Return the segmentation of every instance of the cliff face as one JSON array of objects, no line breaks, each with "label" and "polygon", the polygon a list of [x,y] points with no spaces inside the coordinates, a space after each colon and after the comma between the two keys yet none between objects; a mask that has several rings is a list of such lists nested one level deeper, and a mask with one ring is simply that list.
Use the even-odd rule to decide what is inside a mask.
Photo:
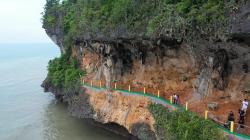
[{"label": "cliff face", "polygon": [[[161,90],[161,96],[167,98],[174,93],[178,93],[183,101],[199,103],[205,99],[205,103],[215,101],[222,105],[238,102],[244,98],[248,98],[250,93],[250,76],[249,72],[250,60],[250,22],[249,18],[250,8],[250,2],[249,1],[236,8],[234,13],[229,13],[229,23],[227,24],[228,34],[212,40],[206,37],[199,36],[191,41],[180,40],[174,37],[162,36],[153,36],[152,38],[138,35],[133,35],[121,32],[115,32],[108,37],[103,35],[87,35],[88,33],[74,40],[71,45],[71,56],[76,56],[80,63],[80,67],[87,71],[87,76],[83,79],[88,82],[93,81],[101,81],[106,84],[106,87],[113,87],[113,80],[125,86],[132,85],[132,89],[142,91],[142,87],[146,87],[149,92],[154,93],[159,89]],[[155,131],[153,126],[154,120],[147,108],[151,101],[145,98],[137,97],[124,96],[118,93],[102,94],[98,94],[94,91],[85,89],[84,94],[77,95],[73,97],[64,97],[63,90],[52,90],[51,85],[45,81],[44,86],[46,90],[54,92],[59,99],[65,98],[69,104],[70,112],[75,116],[83,118],[92,118],[99,122],[107,124],[114,123],[121,125],[128,130],[128,132],[141,139],[156,139]],[[58,13],[57,24],[53,29],[46,28],[46,32],[65,54],[66,47],[63,42],[64,38],[63,32],[61,28],[62,13]],[[228,108],[218,113],[221,118],[225,117],[227,111],[237,108]],[[194,110],[199,111],[203,111],[196,107]]]},{"label": "cliff face", "polygon": [[133,39],[131,42],[121,41],[117,44],[96,42],[92,43],[83,43],[73,47],[73,55],[75,55],[81,63],[81,67],[89,73],[85,78],[85,80],[97,80],[95,81],[101,80],[105,82],[107,87],[111,87],[111,81],[118,81],[125,84],[131,84],[137,86],[141,86],[143,85],[149,88],[160,89],[165,91],[172,90],[194,90],[194,96],[197,95],[200,99],[211,92],[219,92],[230,95],[233,98],[240,94],[249,92],[249,76],[248,72],[249,58],[249,46],[243,43],[225,42],[212,43],[207,41],[201,41],[199,48],[193,48],[185,43],[179,43],[174,40],[166,40],[160,39],[155,42],[148,40],[134,41]]},{"label": "cliff face", "polygon": [[[185,82],[181,89],[190,88],[195,88],[197,93],[202,96],[208,94],[209,87],[217,91],[229,94],[241,93],[242,90],[245,93],[250,92],[248,82],[249,80],[248,71],[250,63],[249,59],[250,55],[249,42],[250,27],[249,14],[249,2],[247,2],[236,8],[234,12],[230,13],[229,22],[227,29],[227,38],[217,37],[217,40],[206,40],[209,38],[200,39],[200,37],[190,42],[179,41],[174,38],[164,37],[156,37],[149,38],[120,32],[112,37],[108,38],[104,36],[100,35],[95,36],[89,32],[81,38],[75,40],[74,44],[72,44],[73,56],[76,56],[81,63],[81,67],[90,73],[94,73],[91,78],[98,80],[102,79],[106,81],[108,87],[110,87],[111,81],[129,82],[135,84],[142,84],[148,86],[167,90],[174,83]],[[62,19],[63,13],[57,12],[58,16],[54,28],[46,28],[46,31],[55,43],[59,45],[63,54],[66,49],[63,43],[64,37],[62,29]],[[233,97],[238,95],[229,95]]]}]

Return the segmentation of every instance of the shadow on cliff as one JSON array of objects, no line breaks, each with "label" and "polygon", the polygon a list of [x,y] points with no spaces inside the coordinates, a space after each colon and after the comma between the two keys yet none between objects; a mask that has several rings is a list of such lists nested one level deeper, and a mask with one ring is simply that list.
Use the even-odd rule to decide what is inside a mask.
[{"label": "shadow on cliff", "polygon": [[132,126],[132,132],[131,130],[132,135],[136,136],[139,138],[137,139],[144,140],[156,140],[156,138],[155,133],[151,130],[149,125],[145,123],[141,122],[139,123],[137,123]]},{"label": "shadow on cliff", "polygon": [[86,89],[82,88],[79,94],[70,98],[68,101],[68,110],[71,115],[79,118],[86,118],[84,119],[88,118],[92,119],[94,116],[94,110],[91,104],[90,103],[89,98],[90,100],[89,94],[85,94]]},{"label": "shadow on cliff", "polygon": [[120,135],[128,139],[129,140],[140,140],[140,139],[133,135],[129,133],[129,131],[124,127],[118,124],[113,122],[105,124],[100,123],[96,122],[91,122],[95,125],[101,127],[116,134]]}]

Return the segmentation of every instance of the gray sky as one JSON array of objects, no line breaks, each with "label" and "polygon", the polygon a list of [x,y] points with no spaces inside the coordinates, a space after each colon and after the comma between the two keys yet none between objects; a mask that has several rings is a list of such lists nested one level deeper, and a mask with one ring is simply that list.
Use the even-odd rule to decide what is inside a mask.
[{"label": "gray sky", "polygon": [[41,18],[41,12],[43,12],[43,7],[44,5],[46,0],[0,0],[0,43],[44,43],[51,42],[50,40],[47,36],[43,28],[42,29]]}]

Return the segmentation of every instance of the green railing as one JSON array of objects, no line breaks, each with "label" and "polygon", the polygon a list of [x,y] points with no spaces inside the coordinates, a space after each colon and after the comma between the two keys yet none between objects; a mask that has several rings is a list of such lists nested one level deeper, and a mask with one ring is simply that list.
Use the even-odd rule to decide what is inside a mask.
[{"label": "green railing", "polygon": [[[123,89],[115,88],[117,89],[113,88],[112,90],[118,91],[130,94],[138,95],[152,98],[155,100],[156,100],[160,101],[177,109],[181,109],[184,110],[185,108],[179,105],[174,104],[170,102],[170,101],[163,98],[149,93],[139,92],[131,91]],[[241,134],[236,132],[232,132],[224,127],[218,124],[217,123],[217,127],[224,131],[225,133],[236,136],[237,137],[243,139],[248,139],[250,140],[250,136],[249,135]],[[103,90],[107,90],[107,88],[102,86],[102,87],[95,86],[90,84],[85,83],[83,84],[86,88],[87,87],[91,89],[100,91]]]}]

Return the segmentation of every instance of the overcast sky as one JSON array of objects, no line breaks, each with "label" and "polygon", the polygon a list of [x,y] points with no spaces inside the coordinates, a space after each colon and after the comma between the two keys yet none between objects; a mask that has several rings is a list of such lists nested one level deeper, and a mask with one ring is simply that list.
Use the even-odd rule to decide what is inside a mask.
[{"label": "overcast sky", "polygon": [[46,43],[51,42],[50,40],[45,33],[44,29],[42,28],[41,19],[41,12],[43,12],[43,8],[46,0],[0,0],[0,43]]}]

